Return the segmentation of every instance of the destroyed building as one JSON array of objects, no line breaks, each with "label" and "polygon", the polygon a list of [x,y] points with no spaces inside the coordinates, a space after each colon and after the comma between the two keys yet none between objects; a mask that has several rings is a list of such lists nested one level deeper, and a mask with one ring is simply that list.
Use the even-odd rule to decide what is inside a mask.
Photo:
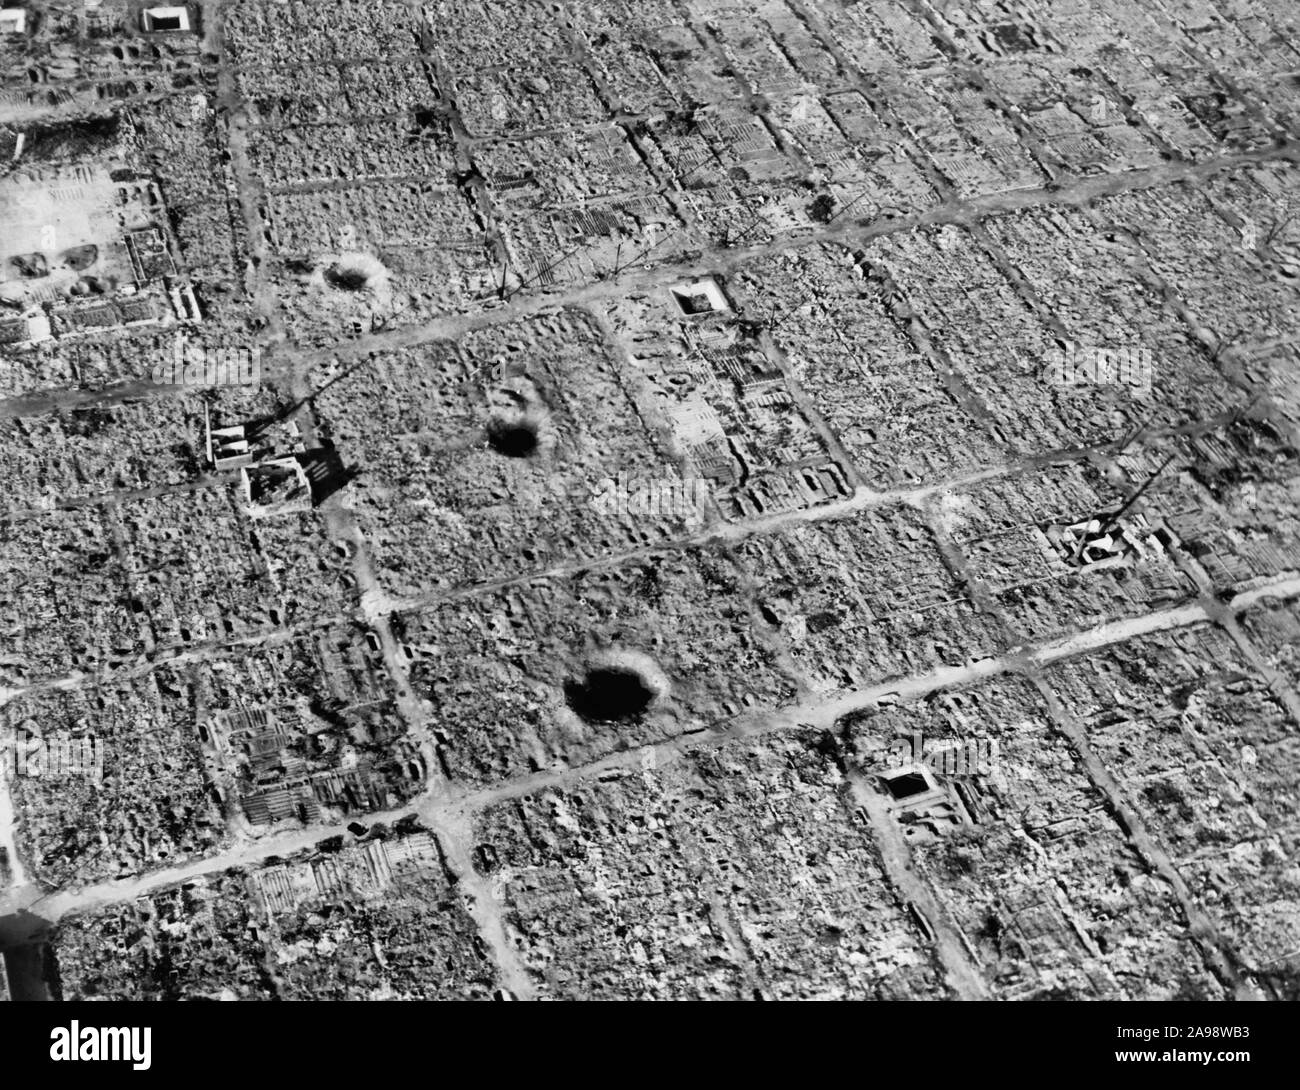
[{"label": "destroyed building", "polygon": [[1300,17],[1292,0],[855,0],[192,0],[25,0],[0,7],[0,945],[0,996],[75,999],[1297,999],[1300,808]]}]

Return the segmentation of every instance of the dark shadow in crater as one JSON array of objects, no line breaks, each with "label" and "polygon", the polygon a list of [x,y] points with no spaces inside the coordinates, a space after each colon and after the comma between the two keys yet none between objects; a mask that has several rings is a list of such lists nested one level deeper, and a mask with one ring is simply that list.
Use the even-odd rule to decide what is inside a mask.
[{"label": "dark shadow in crater", "polygon": [[487,440],[490,447],[498,453],[506,457],[517,458],[527,457],[537,451],[539,439],[536,427],[526,422],[515,422],[493,421],[487,426]]},{"label": "dark shadow in crater", "polygon": [[571,680],[564,687],[566,702],[577,715],[589,722],[620,722],[635,719],[644,713],[654,700],[655,692],[640,674],[634,670],[620,667],[598,667],[589,671],[581,681]]}]

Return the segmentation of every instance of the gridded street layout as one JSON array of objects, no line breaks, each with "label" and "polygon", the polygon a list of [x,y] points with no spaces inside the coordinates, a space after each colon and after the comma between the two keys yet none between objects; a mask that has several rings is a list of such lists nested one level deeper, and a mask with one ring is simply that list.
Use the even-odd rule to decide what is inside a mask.
[{"label": "gridded street layout", "polygon": [[0,752],[0,995],[62,999],[1299,999],[1300,970],[1300,7],[1291,0],[401,0],[4,0],[0,16]]}]

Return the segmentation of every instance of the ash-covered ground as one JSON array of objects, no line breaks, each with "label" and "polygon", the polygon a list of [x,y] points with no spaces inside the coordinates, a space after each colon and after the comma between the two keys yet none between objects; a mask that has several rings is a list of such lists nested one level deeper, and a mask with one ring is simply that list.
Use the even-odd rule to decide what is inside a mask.
[{"label": "ash-covered ground", "polygon": [[1300,999],[1300,10],[1292,0],[235,0],[4,0],[0,28],[0,935],[14,998],[287,999]]}]

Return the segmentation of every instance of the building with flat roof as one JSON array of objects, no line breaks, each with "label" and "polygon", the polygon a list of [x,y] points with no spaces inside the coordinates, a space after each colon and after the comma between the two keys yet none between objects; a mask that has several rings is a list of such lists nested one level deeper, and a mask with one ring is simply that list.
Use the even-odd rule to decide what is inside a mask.
[{"label": "building with flat roof", "polygon": [[21,8],[5,8],[0,10],[0,34],[25,34],[27,27],[27,12]]}]

